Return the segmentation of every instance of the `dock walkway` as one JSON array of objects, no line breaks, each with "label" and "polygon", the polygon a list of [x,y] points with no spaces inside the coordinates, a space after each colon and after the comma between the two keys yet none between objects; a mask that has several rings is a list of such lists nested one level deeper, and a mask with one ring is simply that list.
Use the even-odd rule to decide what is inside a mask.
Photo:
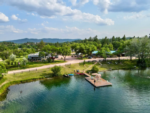
[{"label": "dock walkway", "polygon": [[113,84],[103,79],[102,78],[98,80],[94,83],[94,80],[91,79],[91,75],[90,75],[86,73],[83,73],[88,77],[85,77],[86,80],[93,85],[93,86],[98,87],[111,86]]}]

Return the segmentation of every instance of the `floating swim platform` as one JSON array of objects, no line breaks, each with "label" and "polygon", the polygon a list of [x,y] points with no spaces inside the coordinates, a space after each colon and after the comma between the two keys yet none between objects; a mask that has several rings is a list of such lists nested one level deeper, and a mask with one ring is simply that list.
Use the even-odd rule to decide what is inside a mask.
[{"label": "floating swim platform", "polygon": [[85,77],[85,79],[95,87],[99,87],[112,86],[112,83],[109,82],[102,78],[101,78],[98,80],[96,80],[95,84],[93,79],[91,79],[91,76],[89,74],[85,73],[84,74],[89,77]]}]

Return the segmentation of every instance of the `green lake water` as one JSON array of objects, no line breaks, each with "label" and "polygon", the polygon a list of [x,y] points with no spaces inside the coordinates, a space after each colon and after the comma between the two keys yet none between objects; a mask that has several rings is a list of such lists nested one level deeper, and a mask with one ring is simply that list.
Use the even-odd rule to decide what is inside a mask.
[{"label": "green lake water", "polygon": [[120,70],[105,72],[101,72],[103,78],[111,82],[114,85],[109,87],[94,88],[90,83],[85,80],[84,76],[74,76],[70,78],[52,79],[27,83],[16,85],[9,87],[9,90],[3,99],[1,96],[0,107],[0,113],[150,113],[150,69],[145,70],[130,70],[126,71]]}]

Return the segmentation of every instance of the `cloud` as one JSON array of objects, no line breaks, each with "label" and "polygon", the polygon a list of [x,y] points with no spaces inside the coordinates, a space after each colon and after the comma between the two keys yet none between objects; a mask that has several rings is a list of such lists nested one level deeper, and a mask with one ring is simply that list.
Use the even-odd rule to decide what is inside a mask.
[{"label": "cloud", "polygon": [[27,13],[27,15],[37,16],[37,14],[33,13]]},{"label": "cloud", "polygon": [[0,12],[0,22],[8,22],[9,20],[9,18],[4,14]]},{"label": "cloud", "polygon": [[59,37],[64,38],[82,38],[82,39],[86,37],[87,37],[87,38],[91,36],[100,35],[101,33],[99,31],[88,28],[89,29],[80,29],[76,27],[69,27],[67,26],[63,29],[56,28],[50,27],[48,27],[44,26],[44,27],[39,29],[35,28],[29,28],[28,31],[29,32],[32,34],[38,36],[36,37],[40,36],[50,38],[50,37],[57,38],[61,38]]},{"label": "cloud", "polygon": [[70,1],[74,7],[75,5],[76,7],[77,1],[77,0],[70,0]]},{"label": "cloud", "polygon": [[138,13],[133,13],[135,14],[128,16],[126,16],[122,17],[126,20],[131,19],[136,19],[145,18],[149,18],[150,16],[150,14],[146,14]]},{"label": "cloud", "polygon": [[99,15],[95,15],[87,13],[83,13],[79,12],[78,14],[74,15],[73,16],[73,20],[82,21],[84,22],[95,23],[99,25],[114,25],[114,21],[113,21],[110,19],[102,19]]},{"label": "cloud", "polygon": [[16,34],[20,33],[24,33],[27,32],[19,29],[16,29],[15,27],[11,25],[6,25],[8,26],[0,26],[0,34],[14,33],[18,33]]},{"label": "cloud", "polygon": [[[114,21],[110,19],[102,19],[100,16],[82,12],[81,11],[76,9],[72,9],[69,7],[64,5],[63,1],[59,0],[31,0],[29,3],[28,0],[19,0],[21,1],[13,0],[5,0],[5,4],[6,3],[10,5],[18,8],[19,9],[24,10],[28,12],[33,13],[33,12],[38,14],[42,17],[55,18],[53,17],[58,16],[71,18],[78,21],[81,19],[86,21],[84,22],[93,22],[99,25],[114,25]],[[80,0],[81,3],[84,4],[88,2],[88,0]],[[90,17],[87,17],[88,16]]]},{"label": "cloud", "polygon": [[108,9],[111,3],[110,0],[93,0],[93,3],[98,6],[100,10],[106,14],[108,13]]},{"label": "cloud", "polygon": [[28,19],[21,19],[16,16],[17,15],[12,15],[11,17],[12,19],[23,23],[28,21],[26,20]]},{"label": "cloud", "polygon": [[82,6],[89,2],[89,0],[79,0],[79,1],[77,4],[77,0],[71,0],[69,1],[73,4],[72,5],[77,7]]},{"label": "cloud", "polygon": [[150,7],[149,8],[150,4],[150,0],[93,0],[93,3],[98,6],[101,11],[106,13],[109,12],[140,12],[146,10],[148,10]]}]

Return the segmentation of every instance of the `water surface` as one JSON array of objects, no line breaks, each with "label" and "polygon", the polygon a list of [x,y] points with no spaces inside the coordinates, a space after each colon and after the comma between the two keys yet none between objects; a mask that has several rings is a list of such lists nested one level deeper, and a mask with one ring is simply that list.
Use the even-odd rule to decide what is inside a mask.
[{"label": "water surface", "polygon": [[118,71],[102,72],[103,78],[111,82],[114,86],[108,87],[94,88],[90,83],[85,80],[83,76],[76,76],[69,78],[56,79],[40,81],[16,85],[9,87],[9,91],[3,101],[0,101],[0,113],[149,113],[150,111],[150,80],[149,76],[150,74],[150,70],[148,69],[144,71],[133,70],[131,71],[116,70]]}]

